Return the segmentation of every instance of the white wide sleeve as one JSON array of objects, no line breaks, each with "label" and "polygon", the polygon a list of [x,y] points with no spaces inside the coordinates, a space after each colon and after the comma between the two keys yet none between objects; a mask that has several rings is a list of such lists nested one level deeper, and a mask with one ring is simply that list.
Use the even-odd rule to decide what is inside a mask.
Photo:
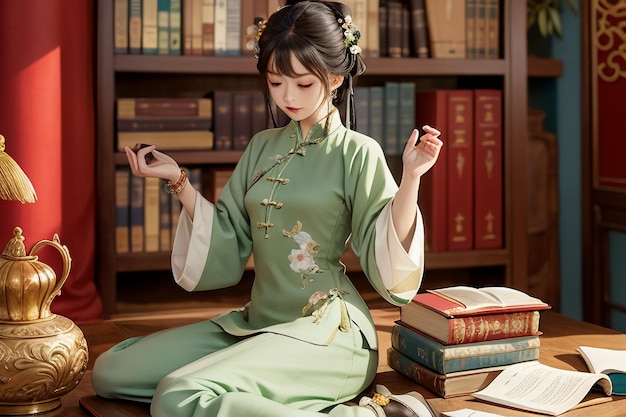
[{"label": "white wide sleeve", "polygon": [[192,291],[198,284],[205,266],[210,245],[212,232],[213,214],[215,209],[214,205],[197,192],[194,210],[194,218],[193,222],[184,209],[182,209],[174,240],[171,258],[172,271],[176,283],[187,291]]},{"label": "white wide sleeve", "polygon": [[378,218],[376,224],[375,257],[383,284],[387,290],[400,298],[411,299],[421,284],[424,268],[424,232],[422,215],[416,204],[416,226],[414,235],[408,252],[404,250],[394,228],[391,208],[393,200],[391,200],[383,209]]}]

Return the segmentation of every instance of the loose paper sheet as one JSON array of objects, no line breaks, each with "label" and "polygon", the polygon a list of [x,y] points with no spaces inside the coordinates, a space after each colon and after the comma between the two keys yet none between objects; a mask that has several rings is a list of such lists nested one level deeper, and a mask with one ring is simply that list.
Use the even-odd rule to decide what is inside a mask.
[{"label": "loose paper sheet", "polygon": [[547,366],[535,361],[514,364],[503,371],[484,389],[471,395],[480,399],[512,407],[550,415],[559,415],[574,407],[583,400],[594,384],[599,383],[607,395],[611,395],[612,388],[610,379],[605,374],[594,374],[583,372],[564,370]]}]

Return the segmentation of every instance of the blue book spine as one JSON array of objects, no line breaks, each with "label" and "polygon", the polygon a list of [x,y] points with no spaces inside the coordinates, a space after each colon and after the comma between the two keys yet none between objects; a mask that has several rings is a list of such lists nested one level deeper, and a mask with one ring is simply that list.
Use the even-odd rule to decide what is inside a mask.
[{"label": "blue book spine", "polygon": [[397,153],[402,155],[406,144],[415,127],[415,101],[416,85],[412,82],[401,82],[399,88],[399,107],[398,111],[399,115],[399,120],[397,146]]},{"label": "blue book spine", "polygon": [[370,120],[369,110],[370,96],[369,98],[370,88],[366,86],[356,86],[354,89],[354,97],[356,122],[356,126],[353,126],[352,129],[366,135],[370,136],[369,125],[369,118]]},{"label": "blue book spine", "polygon": [[530,360],[535,360],[539,358],[539,336],[533,336],[512,338],[492,341],[454,345],[443,345],[409,328],[399,325],[395,325],[392,330],[392,346],[401,353],[411,359],[441,374],[497,366],[507,365]]},{"label": "blue book spine", "polygon": [[371,86],[369,89],[369,121],[368,125],[369,135],[377,141],[384,149],[385,145],[384,138],[384,120],[385,116],[384,111],[384,86]]},{"label": "blue book spine", "polygon": [[386,82],[384,86],[384,150],[387,155],[398,155],[399,119],[400,82]]}]

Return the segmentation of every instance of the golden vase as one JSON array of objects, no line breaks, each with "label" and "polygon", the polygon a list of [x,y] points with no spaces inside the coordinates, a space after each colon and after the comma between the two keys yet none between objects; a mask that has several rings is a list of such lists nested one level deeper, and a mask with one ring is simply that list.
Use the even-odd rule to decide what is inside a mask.
[{"label": "golden vase", "polygon": [[[54,235],[53,240],[41,240],[33,246],[30,253],[26,253],[21,229],[16,227],[12,238],[6,246],[0,258],[0,415],[24,415],[41,413],[55,409],[61,405],[61,397],[75,388],[83,377],[87,368],[88,354],[87,343],[81,330],[69,318],[51,313],[50,306],[68,277],[72,260],[66,246],[60,244],[58,236]],[[46,246],[55,248],[62,255],[63,271],[58,280],[51,267],[38,260],[37,251]]]}]

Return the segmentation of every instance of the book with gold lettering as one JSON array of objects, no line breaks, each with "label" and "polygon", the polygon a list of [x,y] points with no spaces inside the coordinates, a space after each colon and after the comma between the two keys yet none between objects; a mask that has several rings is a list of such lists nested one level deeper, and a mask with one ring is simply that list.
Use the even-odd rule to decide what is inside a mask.
[{"label": "book with gold lettering", "polygon": [[456,286],[418,293],[412,301],[400,308],[400,321],[434,338],[444,344],[459,344],[502,339],[511,337],[540,335],[539,326],[540,310],[550,309],[550,305],[521,291],[506,287],[489,287],[477,288],[465,286]]}]

